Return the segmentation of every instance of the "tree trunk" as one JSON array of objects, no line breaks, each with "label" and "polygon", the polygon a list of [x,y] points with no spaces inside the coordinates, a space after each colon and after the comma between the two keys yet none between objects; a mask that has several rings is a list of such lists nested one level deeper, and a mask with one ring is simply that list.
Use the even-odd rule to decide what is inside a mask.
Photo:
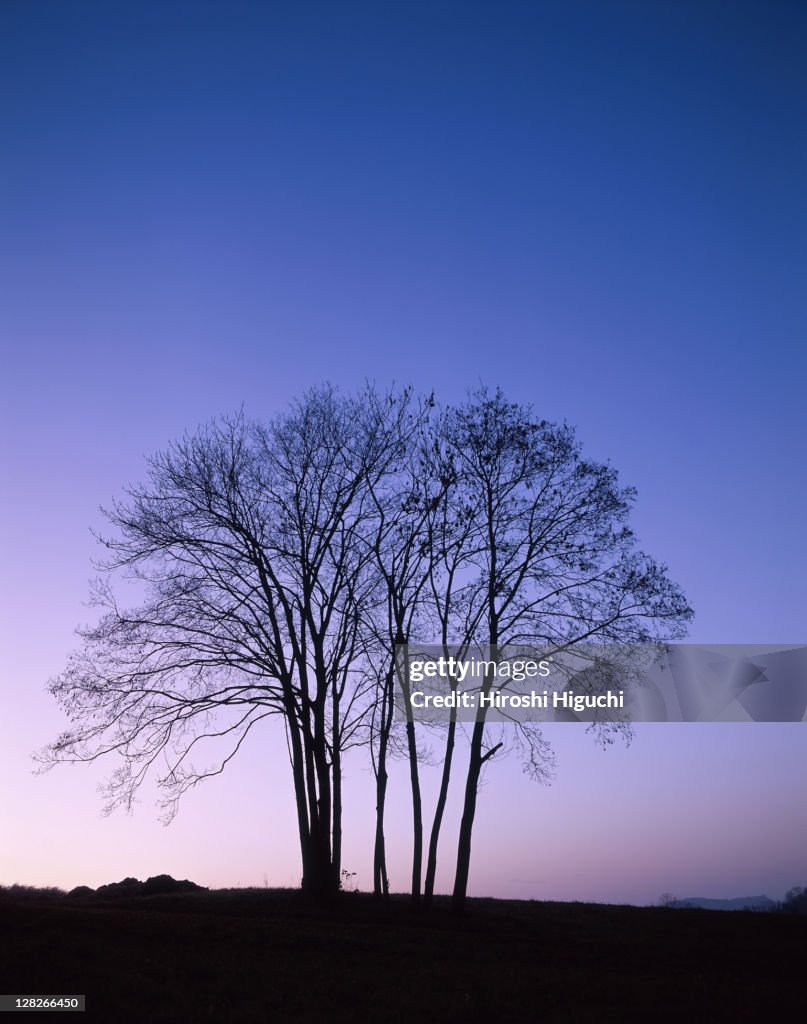
[{"label": "tree trunk", "polygon": [[423,839],[422,807],[414,721],[409,720],[406,727],[410,770],[410,777],[413,806],[413,847],[411,897],[413,904],[419,905],[421,896],[422,853]]},{"label": "tree trunk", "polygon": [[306,888],[308,883],[307,874],[310,870],[310,853],[311,831],[308,813],[302,746],[299,731],[299,727],[291,712],[287,718],[287,726],[290,740],[292,768],[297,816],[298,829],[301,848],[302,870],[301,888]]},{"label": "tree trunk", "polygon": [[304,857],[304,890],[317,902],[326,902],[338,888],[334,881],[331,845],[331,778],[325,745],[324,720],[321,707],[315,702],[308,701],[305,709],[303,726],[301,730],[305,770],[305,784],[310,826],[308,849]]},{"label": "tree trunk", "polygon": [[325,728],[324,707],[319,699],[314,708],[315,733],[314,738],[314,758],[318,790],[317,797],[318,824],[317,835],[319,850],[319,859],[325,874],[324,887],[325,898],[338,890],[338,879],[333,879],[333,864],[331,840],[333,806],[331,788],[331,766],[328,761]]},{"label": "tree trunk", "polygon": [[427,861],[427,866],[424,890],[424,903],[427,907],[432,904],[437,862],[437,852],[442,821],[448,793],[455,740],[456,722],[456,710],[452,709],[451,720],[449,724],[439,793],[431,830]]},{"label": "tree trunk", "polygon": [[373,893],[376,898],[389,898],[389,884],[387,871],[384,824],[385,809],[388,775],[386,767],[389,737],[391,728],[393,703],[392,689],[394,678],[394,665],[392,665],[385,680],[385,687],[382,699],[381,724],[379,732],[379,744],[376,773],[376,820],[373,873]]},{"label": "tree trunk", "polygon": [[[402,690],[407,716],[406,730],[413,815],[413,847],[411,889],[411,899],[414,906],[419,906],[421,898],[421,887],[423,844],[422,802],[420,786],[415,726],[410,699],[411,694],[408,675],[408,664],[404,657],[399,664],[397,652],[394,663]],[[399,635],[402,643],[404,638]]]},{"label": "tree trunk", "polygon": [[[469,763],[457,851],[457,862],[454,887],[452,895],[452,910],[461,914],[465,905],[470,864],[472,834],[478,794],[478,788],[482,767],[501,745],[497,745],[483,754],[482,750],[485,731],[486,708],[480,701],[470,743]],[[491,582],[489,600],[489,648],[498,663],[498,622],[495,614],[494,591]],[[494,671],[487,673],[480,695],[487,696],[491,691],[495,676]],[[491,579],[495,579],[495,547],[491,538],[492,562],[493,570]]]},{"label": "tree trunk", "polygon": [[332,830],[332,853],[331,857],[332,867],[332,888],[337,892],[341,885],[342,814],[342,797],[341,756],[337,742],[335,739],[332,763],[333,795],[332,808],[333,821]]},{"label": "tree trunk", "polygon": [[374,847],[373,893],[376,898],[387,898],[389,894],[389,885],[386,864],[386,857],[384,823],[385,802],[388,776],[385,767],[379,766],[376,787],[376,823]]},{"label": "tree trunk", "polygon": [[452,909],[457,912],[462,912],[465,904],[470,865],[472,833],[477,799],[479,779],[483,762],[482,743],[484,732],[484,720],[477,720],[473,730],[461,823],[458,844],[457,863],[452,901]]}]

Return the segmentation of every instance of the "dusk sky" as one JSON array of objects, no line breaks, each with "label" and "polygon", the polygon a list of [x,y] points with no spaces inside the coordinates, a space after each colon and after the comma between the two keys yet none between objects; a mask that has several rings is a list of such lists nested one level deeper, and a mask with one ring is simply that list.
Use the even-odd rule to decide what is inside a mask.
[{"label": "dusk sky", "polygon": [[[144,473],[143,458],[208,418],[244,407],[253,417],[271,417],[311,385],[411,384],[450,402],[484,381],[550,419],[573,423],[588,455],[611,462],[640,493],[633,522],[643,547],[667,565],[696,612],[689,639],[702,643],[805,643],[807,374],[807,6],[794,0],[481,3],[106,3],[10,0],[0,5],[0,308],[2,453],[0,671],[0,884],[89,885],[165,872],[209,886],[299,884],[299,853],[283,734],[275,725],[257,734],[225,773],[189,795],[171,827],[161,826],[149,788],[133,816],[102,817],[96,786],[113,762],[33,775],[31,755],[67,726],[45,685],[63,666],[86,608],[99,507]],[[581,726],[552,726],[558,777],[549,789],[527,781],[515,760],[492,763],[480,797],[470,894],[650,903],[666,890],[684,896],[781,895],[807,880],[807,724],[638,725],[632,746],[599,750]],[[373,797],[370,767],[361,753],[347,759],[344,864],[361,888],[371,888]],[[391,887],[407,888],[410,808],[405,765],[394,765],[389,834]],[[455,801],[442,848],[438,889],[450,889],[458,814]]]}]

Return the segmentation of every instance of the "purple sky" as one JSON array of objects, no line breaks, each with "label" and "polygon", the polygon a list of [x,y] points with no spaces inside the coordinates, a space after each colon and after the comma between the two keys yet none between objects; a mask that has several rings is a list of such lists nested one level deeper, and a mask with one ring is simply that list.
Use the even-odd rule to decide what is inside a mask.
[{"label": "purple sky", "polygon": [[[437,4],[35,3],[0,5],[0,447],[3,469],[0,766],[0,883],[92,884],[165,871],[212,885],[295,884],[299,879],[290,786],[282,739],[272,727],[259,734],[224,775],[188,797],[174,825],[160,826],[149,790],[134,817],[101,818],[95,784],[105,771],[83,766],[34,778],[29,755],[65,727],[43,684],[62,667],[84,609],[98,506],[142,475],[143,457],[196,423],[244,404],[251,415],[272,415],[308,386],[330,380],[349,390],[364,380],[409,382],[451,400],[481,380],[535,406],[540,416],[574,422],[589,455],[611,460],[640,492],[635,524],[644,547],[667,563],[697,612],[690,639],[704,643],[805,641],[805,399],[807,107],[807,10],[799,4],[671,2]],[[555,727],[558,781],[546,790],[522,778],[516,761],[492,765],[480,804],[470,887],[474,894],[651,902],[663,891],[710,897],[782,892],[807,880],[807,726],[744,725],[639,727],[632,747],[601,751],[576,727]],[[371,884],[370,769],[357,756],[347,762],[346,867]],[[409,808],[405,772],[396,765],[390,825],[393,887],[406,886]],[[448,888],[457,808],[453,805],[438,884]]]}]

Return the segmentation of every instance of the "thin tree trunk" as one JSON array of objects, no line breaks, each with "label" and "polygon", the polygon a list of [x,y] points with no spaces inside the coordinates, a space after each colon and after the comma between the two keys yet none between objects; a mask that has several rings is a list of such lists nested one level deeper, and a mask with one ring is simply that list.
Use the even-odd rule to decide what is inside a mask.
[{"label": "thin tree trunk", "polygon": [[376,785],[376,825],[374,847],[373,893],[376,898],[389,898],[389,883],[387,874],[384,823],[385,804],[387,783],[387,774],[386,769],[380,769]]},{"label": "thin tree trunk", "polygon": [[422,805],[414,721],[410,719],[406,727],[413,809],[413,847],[411,897],[413,904],[419,905],[421,896],[422,853],[423,841]]},{"label": "thin tree trunk", "polygon": [[452,909],[460,913],[464,908],[466,898],[470,864],[472,832],[477,800],[479,778],[483,761],[481,748],[484,734],[484,720],[477,720],[474,726],[471,742],[469,764],[466,782],[463,809],[458,844],[457,863],[452,901]]},{"label": "thin tree trunk", "polygon": [[439,793],[434,815],[430,836],[424,892],[424,903],[427,907],[432,904],[437,862],[437,854],[440,832],[448,793],[455,742],[456,720],[456,710],[452,709],[451,719],[449,724]]},{"label": "thin tree trunk", "polygon": [[[412,717],[411,694],[408,675],[408,663],[404,657],[399,664],[396,652],[394,665],[398,674],[407,715],[406,731],[413,813],[413,846],[411,888],[411,901],[416,906],[420,906],[423,850],[422,800],[420,787],[415,724]],[[400,633],[395,642],[404,643],[403,637]]]},{"label": "thin tree trunk", "polygon": [[[483,754],[482,750],[485,731],[486,708],[480,703],[471,738],[469,762],[457,852],[457,862],[451,909],[460,914],[464,909],[466,899],[470,865],[472,836],[481,771],[484,764],[500,747],[501,742]],[[498,662],[498,623],[495,613],[493,586],[491,582],[489,598],[490,617],[489,634],[489,648]],[[480,695],[486,696],[491,692],[496,672],[487,672]],[[495,578],[495,546],[491,538],[492,579]]]},{"label": "thin tree trunk", "polygon": [[332,690],[332,755],[331,759],[332,799],[332,885],[335,892],[341,888],[342,852],[342,795],[340,709],[340,690],[334,683]]},{"label": "thin tree trunk", "polygon": [[392,690],[394,679],[394,663],[387,674],[382,700],[381,725],[379,732],[379,744],[376,773],[376,824],[374,850],[373,887],[374,897],[387,899],[389,895],[389,884],[387,870],[384,823],[388,773],[386,768],[389,737],[391,728],[393,703]]},{"label": "thin tree trunk", "polygon": [[332,840],[332,851],[331,855],[332,865],[332,888],[336,891],[340,888],[341,880],[342,821],[342,790],[341,767],[341,755],[337,741],[335,739],[332,762],[333,793],[332,810],[333,817]]}]

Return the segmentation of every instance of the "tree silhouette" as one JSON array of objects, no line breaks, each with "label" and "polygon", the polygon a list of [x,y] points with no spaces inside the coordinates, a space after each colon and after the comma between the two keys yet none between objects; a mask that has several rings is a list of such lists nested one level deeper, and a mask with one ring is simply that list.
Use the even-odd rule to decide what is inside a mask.
[{"label": "tree silhouette", "polygon": [[[637,549],[627,522],[634,497],[611,467],[585,460],[571,428],[535,419],[530,409],[481,388],[456,407],[439,408],[431,397],[417,401],[408,389],[381,393],[369,386],[356,396],[340,396],[329,386],[312,391],[268,423],[251,422],[243,414],[210,423],[148,460],[148,478],[105,511],[110,531],[101,538],[107,553],[93,594],[102,614],[50,688],[71,719],[71,727],[39,755],[44,766],[117,754],[119,763],[106,783],[106,807],[129,806],[142,781],[153,772],[162,788],[164,813],[171,818],[184,792],[223,770],[256,725],[271,715],[281,716],[286,732],[301,853],[303,889],[321,899],[338,891],[342,877],[342,758],[348,747],[368,743],[376,780],[373,890],[388,894],[384,825],[389,753],[402,746],[408,759],[413,815],[412,897],[420,899],[424,838],[417,729],[410,710],[400,743],[392,715],[394,686],[406,682],[395,644],[425,642],[496,651],[509,643],[562,652],[586,642],[636,644],[679,636],[692,612],[664,568]],[[528,773],[545,778],[552,755],[538,728],[521,723],[493,735],[482,704],[470,732],[452,904],[460,910],[466,898],[478,788],[486,764],[511,743],[519,747]],[[429,832],[424,898],[433,895],[439,842],[458,737],[453,711],[445,732],[440,788]],[[120,606],[113,583],[120,576],[136,583],[140,604]],[[198,752],[212,742],[220,753],[213,767],[198,767]],[[494,680],[489,674],[480,691],[488,695]]]},{"label": "tree silhouette", "polygon": [[[444,455],[456,471],[457,486],[449,493],[455,520],[468,522],[467,543],[473,574],[462,618],[469,630],[462,640],[488,646],[493,652],[505,644],[530,644],[555,653],[589,641],[636,644],[677,637],[692,614],[679,588],[668,579],[665,569],[637,549],[627,521],[635,492],[619,485],[615,469],[585,459],[570,427],[534,419],[530,408],[506,401],[502,393],[479,389],[464,405],[447,410],[437,430]],[[482,770],[503,744],[487,742],[486,707],[480,700],[472,730],[452,903],[460,911],[466,898],[477,797]],[[528,769],[540,771],[543,745],[538,730],[529,730]],[[487,696],[493,685],[493,673],[487,673],[480,693]]]},{"label": "tree silhouette", "polygon": [[[49,687],[73,720],[73,727],[42,753],[43,763],[92,759],[116,751],[121,761],[106,785],[107,808],[130,804],[142,780],[161,761],[167,766],[159,777],[169,818],[184,791],[223,769],[258,722],[273,714],[284,718],[294,785],[305,889],[319,896],[338,890],[341,864],[341,756],[361,735],[368,702],[355,668],[366,641],[360,613],[377,582],[367,570],[372,552],[364,533],[374,512],[367,487],[385,474],[395,454],[406,396],[342,398],[328,388],[309,393],[286,414],[263,426],[240,416],[211,424],[149,460],[149,478],[105,513],[112,532],[102,540],[109,553],[94,595],[104,614],[97,625],[81,632],[83,644]],[[146,597],[138,608],[120,608],[109,579],[122,573],[137,581]],[[201,742],[230,739],[230,749],[214,768],[197,769],[192,759]]]}]

